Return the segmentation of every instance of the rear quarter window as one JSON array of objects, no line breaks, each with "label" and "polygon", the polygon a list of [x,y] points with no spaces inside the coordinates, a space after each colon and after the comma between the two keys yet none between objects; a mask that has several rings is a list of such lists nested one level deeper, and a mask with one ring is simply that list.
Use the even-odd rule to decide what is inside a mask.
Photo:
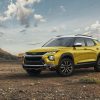
[{"label": "rear quarter window", "polygon": [[95,44],[94,40],[87,38],[85,40],[87,46],[94,46]]},{"label": "rear quarter window", "polygon": [[75,40],[74,44],[79,43],[81,43],[83,47],[84,45],[85,47],[85,43],[84,38],[80,37],[76,37],[78,38],[75,38]]}]

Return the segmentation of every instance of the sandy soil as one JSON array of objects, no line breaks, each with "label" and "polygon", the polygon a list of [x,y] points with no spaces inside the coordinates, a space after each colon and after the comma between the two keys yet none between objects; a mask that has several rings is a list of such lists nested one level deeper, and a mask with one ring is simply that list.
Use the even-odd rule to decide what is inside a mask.
[{"label": "sandy soil", "polygon": [[94,70],[92,69],[86,69],[76,70],[74,75],[69,77],[61,77],[59,76],[54,72],[45,71],[41,73],[42,74],[36,77],[32,77],[28,76],[28,75],[23,69],[20,64],[12,63],[0,63],[0,100],[100,100],[100,84],[87,84],[79,83],[79,80],[82,78],[95,78],[100,79],[100,73],[94,72]]}]

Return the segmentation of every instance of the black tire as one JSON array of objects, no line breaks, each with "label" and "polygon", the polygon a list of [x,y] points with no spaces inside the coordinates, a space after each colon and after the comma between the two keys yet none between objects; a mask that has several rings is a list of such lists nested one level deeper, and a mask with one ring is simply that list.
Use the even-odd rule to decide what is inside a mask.
[{"label": "black tire", "polygon": [[60,76],[69,76],[73,74],[74,70],[74,63],[72,59],[68,58],[63,58],[60,62],[58,67],[57,72]]},{"label": "black tire", "polygon": [[94,69],[96,72],[100,72],[100,55],[97,60],[96,65],[94,68]]},{"label": "black tire", "polygon": [[26,71],[28,74],[28,75],[32,76],[36,76],[40,74],[41,72],[41,70],[37,70],[29,69],[31,70],[27,69]]}]

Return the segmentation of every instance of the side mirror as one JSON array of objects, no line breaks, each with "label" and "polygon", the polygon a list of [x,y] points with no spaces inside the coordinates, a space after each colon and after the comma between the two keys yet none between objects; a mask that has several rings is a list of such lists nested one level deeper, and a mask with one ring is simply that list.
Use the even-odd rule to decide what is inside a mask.
[{"label": "side mirror", "polygon": [[75,42],[74,47],[82,47],[82,43],[76,43]]}]

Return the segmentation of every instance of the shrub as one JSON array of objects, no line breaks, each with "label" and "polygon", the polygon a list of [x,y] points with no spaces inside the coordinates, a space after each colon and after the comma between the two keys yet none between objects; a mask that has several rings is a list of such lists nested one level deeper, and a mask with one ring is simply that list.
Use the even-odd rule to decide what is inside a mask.
[{"label": "shrub", "polygon": [[100,84],[100,80],[95,78],[81,78],[79,81],[79,83],[92,84]]}]

